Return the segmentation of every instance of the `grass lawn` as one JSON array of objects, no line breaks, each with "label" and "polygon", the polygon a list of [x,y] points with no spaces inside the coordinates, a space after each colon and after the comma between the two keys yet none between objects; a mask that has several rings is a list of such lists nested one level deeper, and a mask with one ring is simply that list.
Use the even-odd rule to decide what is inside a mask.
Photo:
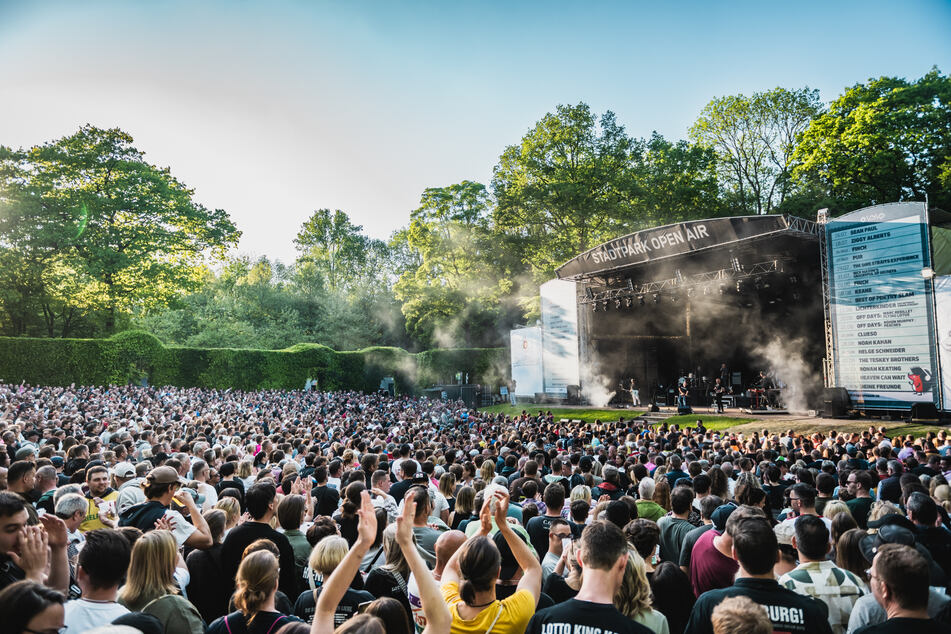
[{"label": "grass lawn", "polygon": [[[523,410],[532,415],[551,411],[556,420],[564,418],[581,420],[587,422],[593,422],[599,420],[606,422],[616,421],[622,418],[629,419],[641,416],[644,412],[639,410],[562,408],[551,408],[535,405],[527,406],[496,405],[480,409],[480,411],[491,413],[501,413],[513,416],[520,415]],[[667,424],[677,424],[683,427],[688,425],[693,426],[698,418],[703,420],[706,427],[711,430],[721,430],[751,422],[755,418],[737,418],[721,416],[712,416],[701,414],[690,414],[692,415],[674,416],[666,419]]]},{"label": "grass lawn", "polygon": [[479,409],[483,412],[494,413],[502,413],[514,417],[526,411],[531,415],[550,412],[554,415],[556,421],[563,418],[581,420],[587,422],[593,422],[597,420],[606,421],[617,421],[621,417],[628,419],[639,417],[644,412],[636,410],[622,410],[614,409],[604,410],[598,409],[564,408],[547,407],[536,405],[515,406],[507,405],[495,405]]}]

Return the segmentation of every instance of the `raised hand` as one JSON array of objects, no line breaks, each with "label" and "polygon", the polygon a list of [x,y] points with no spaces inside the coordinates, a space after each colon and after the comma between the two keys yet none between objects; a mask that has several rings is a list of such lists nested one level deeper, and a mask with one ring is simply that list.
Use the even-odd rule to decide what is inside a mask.
[{"label": "raised hand", "polygon": [[46,532],[48,544],[50,548],[65,548],[68,544],[68,537],[67,528],[65,522],[57,516],[49,514],[45,514],[39,518],[42,525]]},{"label": "raised hand", "polygon": [[154,526],[155,530],[163,530],[172,531],[176,528],[176,524],[173,518],[169,516],[163,516],[155,521]]},{"label": "raised hand", "polygon": [[488,496],[484,501],[479,517],[480,523],[480,529],[479,534],[485,536],[490,535],[492,528],[492,502],[494,498],[492,496]]},{"label": "raised hand", "polygon": [[501,529],[502,525],[506,523],[507,514],[509,506],[509,493],[500,490],[495,493],[494,497],[496,501],[495,513],[494,513],[497,526]]},{"label": "raised hand", "polygon": [[377,527],[377,521],[375,511],[368,492],[365,490],[361,492],[361,506],[357,512],[359,517],[358,526],[358,537],[357,542],[362,542],[364,546],[368,547],[372,545],[376,539]]},{"label": "raised hand", "polygon": [[43,582],[42,576],[47,564],[49,550],[47,537],[43,528],[39,526],[26,526],[21,529],[17,543],[19,552],[12,551],[7,554],[14,563],[26,573],[26,577],[35,581]]},{"label": "raised hand", "polygon": [[402,515],[396,518],[397,525],[396,538],[397,542],[404,550],[413,547],[413,524],[417,505],[414,496],[406,496],[404,499],[404,505]]},{"label": "raised hand", "polygon": [[302,481],[300,477],[296,477],[291,486],[290,494],[301,494],[303,489],[302,485]]}]

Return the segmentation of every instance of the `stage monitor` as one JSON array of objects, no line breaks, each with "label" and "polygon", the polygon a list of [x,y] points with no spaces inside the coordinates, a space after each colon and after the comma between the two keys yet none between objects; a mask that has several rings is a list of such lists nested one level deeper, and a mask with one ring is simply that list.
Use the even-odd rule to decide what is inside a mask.
[{"label": "stage monitor", "polygon": [[831,322],[834,336],[834,386],[847,388],[854,409],[910,409],[918,403],[938,403],[940,382],[937,371],[935,321],[932,287],[927,207],[925,203],[907,202],[869,207],[832,219],[825,225]]},{"label": "stage monitor", "polygon": [[580,384],[580,371],[577,298],[576,293],[576,283],[555,279],[540,285],[540,294],[543,335],[543,350],[544,388],[545,394],[568,398],[567,386]]},{"label": "stage monitor", "polygon": [[533,397],[538,392],[543,392],[542,351],[542,330],[538,326],[521,328],[510,331],[511,361],[511,375],[515,385],[515,395]]}]

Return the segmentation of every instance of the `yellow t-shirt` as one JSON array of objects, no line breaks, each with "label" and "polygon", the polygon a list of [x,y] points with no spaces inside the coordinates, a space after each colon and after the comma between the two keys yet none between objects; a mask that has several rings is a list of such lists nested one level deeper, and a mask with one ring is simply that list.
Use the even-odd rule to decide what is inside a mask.
[{"label": "yellow t-shirt", "polygon": [[[108,528],[99,520],[99,508],[94,500],[87,497],[88,506],[87,507],[87,514],[78,529],[82,532],[86,532],[91,530]],[[105,502],[113,501],[117,500],[118,492],[114,490],[100,498]]]},{"label": "yellow t-shirt", "polygon": [[519,590],[509,597],[501,601],[497,600],[482,610],[475,618],[468,620],[461,618],[456,606],[461,601],[458,582],[450,582],[441,587],[444,599],[449,606],[452,618],[450,634],[485,634],[495,620],[490,634],[522,634],[535,611],[536,604],[533,595],[527,590]]}]

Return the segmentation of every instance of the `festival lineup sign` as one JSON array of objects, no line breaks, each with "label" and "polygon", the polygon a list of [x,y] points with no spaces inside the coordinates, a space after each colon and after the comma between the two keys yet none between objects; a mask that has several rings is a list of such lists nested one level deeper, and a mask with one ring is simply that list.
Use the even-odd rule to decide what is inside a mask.
[{"label": "festival lineup sign", "polygon": [[511,375],[515,383],[515,394],[521,396],[532,396],[543,391],[542,348],[542,331],[539,326],[515,329],[510,332],[511,358]]},{"label": "festival lineup sign", "polygon": [[855,408],[909,409],[916,403],[938,403],[938,381],[935,348],[935,329],[931,280],[922,275],[923,270],[931,266],[926,204],[909,202],[883,205],[862,209],[831,220],[825,225],[831,299],[831,316],[835,341],[835,386],[847,388]]},{"label": "festival lineup sign", "polygon": [[576,283],[557,279],[548,281],[540,286],[541,314],[542,320],[544,393],[567,397],[567,385],[580,385],[580,369]]}]

